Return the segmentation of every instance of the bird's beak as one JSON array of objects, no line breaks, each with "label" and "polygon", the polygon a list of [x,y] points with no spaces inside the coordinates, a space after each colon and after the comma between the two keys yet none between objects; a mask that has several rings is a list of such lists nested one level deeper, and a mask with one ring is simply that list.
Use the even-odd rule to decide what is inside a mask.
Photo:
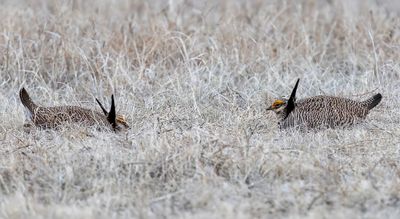
[{"label": "bird's beak", "polygon": [[273,110],[273,107],[271,106],[266,109],[268,111],[269,110]]}]

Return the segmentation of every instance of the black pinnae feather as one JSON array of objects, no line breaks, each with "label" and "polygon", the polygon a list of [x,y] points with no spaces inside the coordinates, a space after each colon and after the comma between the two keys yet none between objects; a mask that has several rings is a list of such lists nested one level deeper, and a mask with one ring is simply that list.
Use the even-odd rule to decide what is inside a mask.
[{"label": "black pinnae feather", "polygon": [[113,94],[111,97],[111,107],[109,112],[107,118],[111,125],[115,128],[116,124],[116,113],[114,99]]},{"label": "black pinnae feather", "polygon": [[97,103],[98,103],[102,110],[105,115],[107,116],[108,114],[106,110],[98,99],[96,98]]},{"label": "black pinnae feather", "polygon": [[300,78],[299,78],[296,83],[294,88],[293,89],[290,97],[287,104],[286,109],[286,114],[284,119],[285,119],[289,116],[290,112],[292,112],[294,109],[295,108],[296,94],[297,89]]}]

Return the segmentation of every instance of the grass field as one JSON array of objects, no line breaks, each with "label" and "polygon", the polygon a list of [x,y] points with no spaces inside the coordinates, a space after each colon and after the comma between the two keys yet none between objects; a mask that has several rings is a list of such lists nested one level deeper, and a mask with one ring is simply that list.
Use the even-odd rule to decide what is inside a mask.
[{"label": "grass field", "polygon": [[[91,1],[3,0],[0,9],[0,218],[266,218],[400,218],[400,4],[397,0],[389,1],[356,0],[352,1],[306,0],[296,1],[262,0],[199,0],[155,0],[151,1],[107,0]],[[297,95],[301,98],[322,94],[342,96],[358,100],[366,99],[379,91],[384,99],[368,116],[366,122],[351,128],[304,133],[278,130],[275,114],[264,111],[275,98],[289,95],[297,78],[301,78]],[[59,130],[25,129],[24,124],[28,121],[17,93],[23,86],[27,88],[35,102],[48,106],[72,104],[97,109],[95,96],[107,104],[112,93],[116,96],[117,112],[126,116],[132,129],[123,133],[102,132],[86,127],[66,127]]]}]

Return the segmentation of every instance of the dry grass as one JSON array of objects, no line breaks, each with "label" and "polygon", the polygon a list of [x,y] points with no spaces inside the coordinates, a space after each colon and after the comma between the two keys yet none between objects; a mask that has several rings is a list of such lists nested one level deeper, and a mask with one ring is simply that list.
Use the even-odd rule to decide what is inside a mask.
[{"label": "dry grass", "polygon": [[[0,8],[0,101],[0,218],[7,218],[293,218],[303,217],[318,218],[398,218],[400,214],[400,81],[400,10],[398,1],[302,1],[258,0],[146,1],[111,0],[93,1],[41,1],[5,0]],[[347,130],[328,130],[314,133],[278,132],[274,114],[265,113],[266,106],[276,97],[288,94],[298,76],[302,79],[298,92],[299,98],[323,93],[360,99],[368,98],[372,93],[381,92],[384,98],[381,104],[371,112],[366,123]],[[44,105],[74,104],[97,108],[93,97],[108,98],[113,92],[116,96],[117,110],[127,116],[132,128],[126,133],[117,134],[84,128],[67,128],[59,131],[45,130],[24,131],[24,111],[17,94],[22,86],[28,87],[35,101]]]}]

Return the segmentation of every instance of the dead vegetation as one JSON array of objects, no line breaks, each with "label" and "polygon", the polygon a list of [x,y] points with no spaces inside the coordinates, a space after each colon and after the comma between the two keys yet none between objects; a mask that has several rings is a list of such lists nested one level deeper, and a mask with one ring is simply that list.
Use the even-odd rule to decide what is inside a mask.
[{"label": "dead vegetation", "polygon": [[[192,1],[111,1],[37,1],[4,1],[0,10],[0,101],[0,218],[177,218],[265,218],[330,217],[335,218],[376,217],[397,218],[400,214],[400,172],[399,153],[400,139],[399,82],[400,10],[396,9],[397,1],[295,1]],[[376,90],[383,94],[382,103],[369,115],[365,124],[349,129],[304,133],[278,131],[275,116],[264,111],[275,97],[288,95],[295,80],[300,77],[303,84],[298,93],[299,98],[321,94],[328,94],[363,99]],[[23,108],[18,98],[18,90],[23,86],[29,88],[41,103],[49,105],[75,104],[91,108],[97,108],[94,98],[115,94],[119,112],[126,115],[131,128],[128,132],[118,134],[77,127],[60,130],[26,130]]]}]

